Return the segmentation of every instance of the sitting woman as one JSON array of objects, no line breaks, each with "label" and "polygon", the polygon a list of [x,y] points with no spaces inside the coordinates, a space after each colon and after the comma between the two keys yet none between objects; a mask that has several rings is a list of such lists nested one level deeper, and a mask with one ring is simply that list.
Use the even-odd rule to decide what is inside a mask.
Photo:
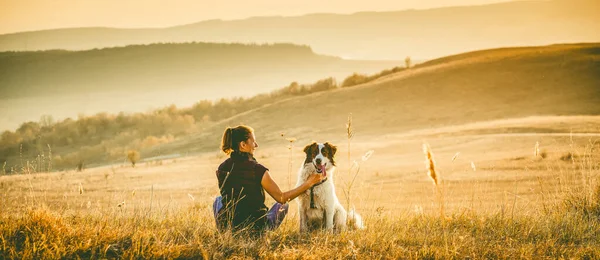
[{"label": "sitting woman", "polygon": [[[258,163],[254,157],[254,152],[258,145],[256,141],[253,129],[247,126],[241,125],[233,128],[227,128],[222,136],[221,150],[231,156],[218,166],[216,173],[221,196],[217,197],[212,206],[218,229],[222,231],[228,229],[235,231],[245,230],[254,233],[260,233],[267,229],[274,229],[283,221],[288,209],[288,201],[292,200],[313,186],[323,181],[324,177],[319,174],[312,174],[304,184],[283,193],[270,175],[266,167]],[[277,202],[269,210],[265,204],[265,190]]]}]

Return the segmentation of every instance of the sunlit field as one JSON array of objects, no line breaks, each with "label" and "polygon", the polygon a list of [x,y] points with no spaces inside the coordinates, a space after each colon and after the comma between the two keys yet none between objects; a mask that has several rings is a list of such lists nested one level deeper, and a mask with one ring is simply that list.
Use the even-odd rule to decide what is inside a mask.
[{"label": "sunlit field", "polygon": [[[212,201],[218,193],[214,171],[225,156],[216,152],[185,157],[140,162],[134,167],[127,163],[75,171],[27,174],[0,177],[2,211],[0,225],[1,257],[6,258],[267,258],[275,259],[376,258],[599,258],[600,226],[600,189],[597,181],[600,170],[597,131],[600,121],[597,117],[548,117],[490,122],[426,131],[375,136],[354,135],[349,141],[343,132],[333,143],[338,146],[337,168],[333,178],[340,200],[345,207],[355,208],[365,219],[366,229],[333,234],[327,232],[299,233],[296,201],[290,202],[292,208],[281,227],[257,239],[243,234],[218,233],[212,215]],[[279,145],[268,145],[257,150],[256,159],[268,167],[279,185],[286,189],[295,183],[297,170],[303,160],[302,148],[305,144],[282,136]],[[435,163],[437,187],[429,175],[422,143],[429,144]],[[515,132],[516,125],[526,125],[557,130],[544,133]],[[576,127],[577,133],[559,131],[565,121]],[[372,149],[371,157],[363,156]],[[268,206],[274,201],[268,197]]]}]

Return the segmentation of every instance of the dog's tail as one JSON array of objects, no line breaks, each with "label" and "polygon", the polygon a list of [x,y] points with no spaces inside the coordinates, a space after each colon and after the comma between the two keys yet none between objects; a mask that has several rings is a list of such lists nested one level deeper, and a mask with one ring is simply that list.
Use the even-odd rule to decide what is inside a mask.
[{"label": "dog's tail", "polygon": [[366,227],[363,222],[362,217],[358,214],[354,208],[348,212],[348,222],[349,226],[354,228],[355,229],[365,229]]}]

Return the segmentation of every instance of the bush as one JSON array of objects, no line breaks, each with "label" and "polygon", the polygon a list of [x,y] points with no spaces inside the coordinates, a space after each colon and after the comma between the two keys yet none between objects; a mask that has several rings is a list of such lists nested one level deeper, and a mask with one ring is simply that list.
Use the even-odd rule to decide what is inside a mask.
[{"label": "bush", "polygon": [[544,150],[543,149],[540,153],[540,157],[543,159],[546,159],[547,157],[548,156],[546,151]]},{"label": "bush", "polygon": [[140,155],[138,151],[134,150],[129,150],[127,154],[127,158],[131,163],[133,168],[134,166],[135,168],[135,164],[139,161],[140,157]]},{"label": "bush", "polygon": [[574,158],[575,157],[573,153],[572,152],[568,152],[568,153],[561,156],[560,159],[560,160],[565,161],[572,161]]},{"label": "bush", "polygon": [[369,81],[369,77],[368,76],[356,73],[354,73],[354,74],[350,76],[343,80],[342,87],[348,87],[357,85],[368,82]]}]

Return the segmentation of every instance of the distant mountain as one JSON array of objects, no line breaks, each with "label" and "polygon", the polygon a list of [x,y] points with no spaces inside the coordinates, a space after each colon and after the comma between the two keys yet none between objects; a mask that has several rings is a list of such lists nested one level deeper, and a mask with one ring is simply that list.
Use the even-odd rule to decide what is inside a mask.
[{"label": "distant mountain", "polygon": [[30,52],[0,52],[0,110],[4,116],[0,120],[0,130],[17,127],[22,122],[30,120],[37,121],[42,114],[51,115],[58,119],[76,116],[80,113],[91,114],[102,112],[139,112],[172,104],[179,106],[189,106],[201,100],[212,100],[223,97],[250,96],[271,91],[286,86],[292,82],[309,83],[328,77],[335,77],[341,80],[355,72],[367,74],[402,65],[404,62],[344,60],[337,57],[314,54],[310,47],[287,44],[258,45],[206,43],[181,43],[177,44],[155,44],[76,51],[55,50]]},{"label": "distant mountain", "polygon": [[419,59],[426,59],[475,50],[511,46],[543,45],[556,43],[600,41],[600,14],[600,0],[553,0],[549,1],[522,1],[476,6],[468,6],[388,12],[362,12],[348,15],[334,14],[314,14],[292,17],[258,17],[231,21],[213,20],[167,28],[144,29],[82,28],[48,30],[0,35],[0,51],[13,50],[31,50],[64,49],[77,50],[135,44],[144,44],[160,42],[185,42],[196,41],[219,42],[261,43],[286,42],[311,46],[318,53],[357,59],[387,59],[400,60],[407,56]]}]

